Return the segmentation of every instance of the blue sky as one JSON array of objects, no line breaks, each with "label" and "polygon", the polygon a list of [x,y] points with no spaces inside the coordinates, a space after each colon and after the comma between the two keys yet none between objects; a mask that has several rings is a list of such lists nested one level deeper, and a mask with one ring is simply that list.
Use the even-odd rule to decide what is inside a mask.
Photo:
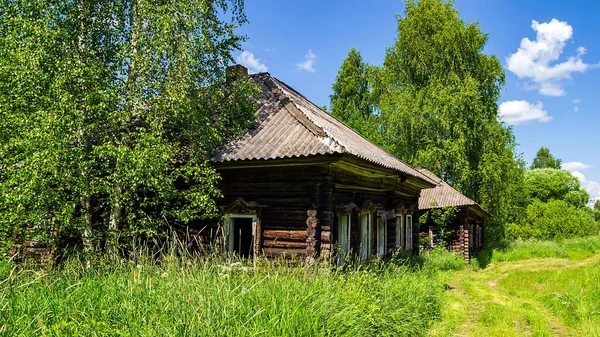
[{"label": "blue sky", "polygon": [[[600,4],[594,1],[532,1],[457,0],[455,4],[462,18],[468,22],[478,22],[483,31],[489,34],[489,40],[484,52],[497,55],[506,71],[506,82],[499,104],[504,120],[512,125],[519,147],[526,161],[530,163],[539,147],[545,146],[578,176],[593,198],[600,198],[600,153],[597,130],[600,125],[600,90],[600,41],[596,35],[600,30],[600,21],[597,17]],[[318,105],[329,105],[329,95],[338,70],[351,47],[356,47],[368,63],[381,65],[385,55],[385,48],[393,44],[397,33],[396,13],[403,13],[403,1],[372,0],[320,1],[315,0],[287,1],[246,0],[246,13],[250,22],[238,31],[250,38],[243,46],[244,53],[236,53],[237,60],[256,72],[265,71],[294,87]]]}]

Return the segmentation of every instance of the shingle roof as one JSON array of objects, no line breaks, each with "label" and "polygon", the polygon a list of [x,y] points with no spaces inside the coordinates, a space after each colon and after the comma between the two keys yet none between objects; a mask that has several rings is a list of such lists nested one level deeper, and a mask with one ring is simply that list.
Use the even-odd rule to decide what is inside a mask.
[{"label": "shingle roof", "polygon": [[476,202],[460,193],[442,179],[437,176],[429,170],[422,168],[417,169],[417,170],[431,179],[436,182],[437,186],[433,188],[422,189],[419,200],[419,210],[424,210],[436,208],[440,208],[453,206],[457,207],[464,206],[476,206],[484,212],[489,213]]},{"label": "shingle roof", "polygon": [[259,125],[242,139],[222,148],[212,161],[223,162],[243,160],[287,158],[326,154],[349,154],[388,168],[396,170],[425,181],[430,184],[434,183],[431,179],[393,156],[364,138],[352,129],[336,119],[289,86],[273,77],[268,73],[251,74],[251,80],[262,88],[262,92],[257,102]]}]

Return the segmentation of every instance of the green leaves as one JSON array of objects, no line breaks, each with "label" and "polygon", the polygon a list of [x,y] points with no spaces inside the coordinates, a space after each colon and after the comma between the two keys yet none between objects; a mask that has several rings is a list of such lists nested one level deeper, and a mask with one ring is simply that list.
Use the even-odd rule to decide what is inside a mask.
[{"label": "green leaves", "polygon": [[332,85],[333,93],[330,97],[331,107],[331,114],[348,125],[366,138],[381,146],[384,146],[382,134],[380,128],[381,124],[380,117],[376,112],[376,104],[372,83],[374,79],[374,68],[364,63],[360,54],[354,47],[352,47],[338,72],[335,83]]},{"label": "green leaves", "polygon": [[143,1],[124,1],[114,2],[77,0],[57,3],[41,1],[17,1],[0,4],[0,180],[0,239],[16,236],[19,242],[33,227],[44,233],[52,233],[52,241],[78,245],[93,230],[94,245],[103,246],[109,224],[116,226],[125,242],[130,234],[156,235],[165,224],[176,225],[215,215],[215,200],[220,194],[217,187],[218,176],[209,163],[212,152],[219,146],[241,135],[254,121],[254,105],[249,98],[257,92],[247,78],[226,79],[225,69],[233,60],[231,55],[245,38],[234,33],[235,27],[245,23],[242,1],[208,0],[156,2]]},{"label": "green leaves", "polygon": [[541,147],[538,151],[532,163],[531,168],[532,169],[552,168],[553,169],[561,169],[562,160],[554,157],[550,152],[548,148]]},{"label": "green leaves", "polygon": [[517,220],[509,225],[507,229],[507,236],[512,239],[520,238],[525,239],[533,238],[546,240],[551,239],[560,239],[597,234],[600,226],[596,221],[594,211],[586,206],[589,200],[589,193],[581,188],[579,180],[568,171],[550,168],[527,170],[524,175],[524,183],[523,188],[524,200],[521,201],[525,210],[523,218]]},{"label": "green leaves", "polygon": [[[408,1],[404,16],[398,18],[398,36],[394,45],[388,49],[375,91],[379,96],[379,103],[387,147],[399,158],[413,165],[426,167],[441,177],[467,196],[480,202],[494,217],[492,221],[501,224],[511,217],[510,206],[518,196],[517,189],[522,175],[520,159],[516,152],[516,145],[511,129],[500,123],[497,118],[497,103],[504,80],[504,72],[497,56],[482,53],[488,37],[476,24],[463,22],[452,3],[436,0]],[[496,233],[497,239],[502,237],[502,225],[498,225],[498,231],[490,230],[485,233]],[[492,229],[496,225],[490,223],[488,228]]]}]

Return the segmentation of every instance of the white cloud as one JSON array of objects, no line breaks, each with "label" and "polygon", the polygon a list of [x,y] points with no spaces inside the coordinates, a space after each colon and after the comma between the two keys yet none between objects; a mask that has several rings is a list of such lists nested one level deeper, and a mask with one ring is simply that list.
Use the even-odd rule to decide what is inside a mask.
[{"label": "white cloud", "polygon": [[250,73],[267,72],[268,70],[267,66],[263,63],[261,63],[260,59],[256,58],[252,52],[246,51],[245,50],[236,58],[236,62],[248,68],[249,72]]},{"label": "white cloud", "polygon": [[571,174],[577,178],[578,178],[581,184],[583,185],[587,183],[587,179],[586,179],[585,175],[580,172],[576,170],[572,171],[571,170]]},{"label": "white cloud", "polygon": [[296,65],[297,69],[299,70],[303,70],[311,72],[315,72],[316,71],[313,66],[317,59],[317,56],[313,53],[311,49],[310,48],[308,52],[305,56],[305,60],[304,61],[297,64]]},{"label": "white cloud", "polygon": [[536,40],[532,41],[527,38],[523,38],[517,52],[508,56],[506,60],[508,69],[522,79],[526,79],[531,82],[525,87],[538,90],[541,95],[560,96],[565,94],[561,81],[570,79],[573,72],[584,72],[592,66],[583,62],[581,58],[586,52],[585,47],[578,47],[576,56],[570,56],[565,62],[555,63],[559,60],[567,41],[573,36],[573,28],[566,22],[553,19],[549,22],[543,24],[533,20],[531,26],[536,33]]},{"label": "white cloud", "polygon": [[596,200],[600,199],[600,182],[594,181],[588,181],[584,174],[583,174],[577,170],[578,167],[583,170],[592,166],[577,162],[570,162],[576,164],[572,166],[576,169],[570,170],[564,166],[571,163],[566,163],[561,166],[561,168],[571,171],[571,174],[579,179],[582,188],[584,188],[588,192],[590,196],[590,200],[588,206],[592,207]]},{"label": "white cloud", "polygon": [[585,187],[588,192],[590,195],[590,203],[588,204],[590,207],[594,207],[593,206],[596,201],[596,200],[600,200],[600,183],[595,181],[591,181],[587,183]]},{"label": "white cloud", "polygon": [[573,110],[574,112],[578,112],[579,111],[579,107],[578,105],[581,101],[581,99],[577,98],[572,101],[572,102],[574,106],[573,105]]},{"label": "white cloud", "polygon": [[514,100],[510,101],[502,102],[499,107],[499,113],[500,119],[508,124],[514,125],[530,121],[548,122],[553,118],[548,115],[547,111],[543,109],[543,104],[539,102],[532,104],[524,100]]},{"label": "white cloud", "polygon": [[561,165],[561,169],[571,171],[579,171],[588,169],[592,166],[581,162],[566,162]]}]

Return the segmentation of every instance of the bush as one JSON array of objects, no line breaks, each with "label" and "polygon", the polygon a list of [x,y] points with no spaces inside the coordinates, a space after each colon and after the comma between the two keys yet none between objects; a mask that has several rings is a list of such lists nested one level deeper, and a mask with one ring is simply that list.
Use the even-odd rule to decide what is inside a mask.
[{"label": "bush", "polygon": [[424,269],[435,271],[453,271],[460,270],[464,269],[466,265],[464,260],[460,254],[451,252],[444,247],[437,247],[430,251],[426,251],[421,254],[423,259],[424,263],[423,262]]},{"label": "bush", "polygon": [[525,191],[529,204],[537,200],[544,202],[548,202],[552,200],[564,200],[576,207],[584,207],[589,199],[589,194],[581,188],[579,180],[569,172],[564,170],[552,169],[549,168],[545,169],[534,169],[525,172],[524,181]]},{"label": "bush", "polygon": [[521,239],[531,239],[548,240],[563,239],[575,237],[582,237],[597,234],[599,229],[599,224],[594,221],[592,211],[586,208],[578,208],[562,200],[550,200],[548,203],[536,200],[526,207],[525,217],[521,223],[517,223],[508,224],[506,230],[508,240]]}]

